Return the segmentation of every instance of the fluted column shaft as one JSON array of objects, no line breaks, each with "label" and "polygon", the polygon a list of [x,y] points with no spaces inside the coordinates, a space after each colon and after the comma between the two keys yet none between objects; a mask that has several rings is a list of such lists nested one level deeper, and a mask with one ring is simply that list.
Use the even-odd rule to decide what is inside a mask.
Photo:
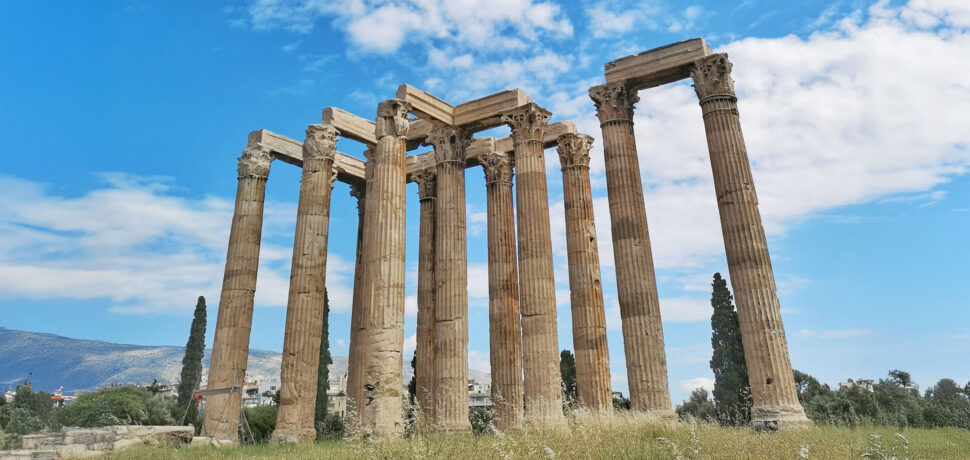
[{"label": "fluted column shaft", "polygon": [[365,230],[362,261],[364,269],[361,329],[359,333],[362,349],[362,382],[364,393],[358,404],[363,429],[372,433],[377,438],[401,437],[404,428],[401,416],[402,360],[403,339],[405,260],[405,161],[409,103],[392,98],[379,104],[375,134],[378,142],[367,162],[373,162],[372,178],[368,186],[368,203],[365,209]]},{"label": "fluted column shaft", "polygon": [[522,334],[525,414],[527,422],[534,425],[554,425],[563,423],[561,381],[556,313],[555,286],[551,242],[551,234],[545,166],[543,154],[543,135],[550,113],[533,102],[504,114],[503,121],[511,127],[517,173],[517,195],[520,308],[522,316]]},{"label": "fluted column shaft", "polygon": [[491,392],[494,425],[500,430],[520,427],[523,416],[523,376],[521,342],[522,338],[520,317],[515,232],[513,189],[513,162],[510,156],[502,153],[488,153],[479,158],[485,173],[487,193],[487,219],[490,351],[491,381]]},{"label": "fluted column shaft", "polygon": [[572,320],[572,331],[575,353],[577,394],[584,405],[595,410],[612,410],[611,376],[609,366],[605,313],[589,174],[589,152],[593,139],[586,135],[569,133],[558,136],[558,151],[562,168],[564,202]]},{"label": "fluted column shaft", "polygon": [[207,386],[208,390],[225,389],[235,386],[240,387],[231,392],[207,396],[205,415],[202,432],[205,436],[221,439],[238,440],[238,423],[241,404],[241,393],[247,367],[249,344],[258,265],[266,181],[270,168],[271,158],[268,151],[255,144],[249,144],[238,161],[238,180],[234,212],[230,232],[227,257]]},{"label": "fluted column shaft", "polygon": [[347,418],[348,431],[351,436],[358,434],[360,426],[360,412],[357,402],[363,400],[362,350],[360,334],[363,313],[363,265],[362,260],[363,248],[364,217],[366,205],[366,196],[367,180],[371,177],[372,163],[367,162],[365,166],[365,183],[351,185],[351,195],[357,198],[358,220],[357,241],[353,287],[350,335],[348,351],[347,392]]},{"label": "fluted column shaft", "polygon": [[466,216],[464,174],[464,153],[470,139],[463,131],[452,127],[436,126],[429,135],[427,141],[435,146],[437,194],[435,222],[435,258],[434,349],[435,429],[446,432],[471,431],[471,426],[468,417],[468,321]]},{"label": "fluted column shaft", "polygon": [[280,395],[279,408],[273,438],[278,441],[314,442],[316,435],[314,419],[321,337],[322,333],[331,193],[334,176],[333,163],[338,132],[332,126],[312,125],[306,129],[306,138],[302,146],[303,160],[301,183],[296,223],[280,378]]},{"label": "fluted column shaft", "polygon": [[434,360],[435,316],[435,237],[436,215],[436,189],[435,170],[429,169],[413,176],[419,187],[420,211],[417,306],[417,323],[415,357],[415,368],[416,398],[422,415],[421,420],[425,427],[431,426],[434,419]]},{"label": "fluted column shaft", "polygon": [[692,76],[703,114],[728,265],[736,303],[753,401],[752,424],[775,428],[803,426],[810,424],[797,397],[771,262],[746,149],[741,129],[737,104],[731,73],[732,65],[725,54],[715,54],[697,61]]},{"label": "fluted column shaft", "polygon": [[617,293],[622,321],[622,328],[631,406],[635,410],[653,412],[666,417],[673,416],[669,393],[666,359],[658,296],[633,125],[633,104],[639,99],[622,84],[608,84],[590,89],[590,95],[595,103],[603,134],[603,144],[617,284]]}]

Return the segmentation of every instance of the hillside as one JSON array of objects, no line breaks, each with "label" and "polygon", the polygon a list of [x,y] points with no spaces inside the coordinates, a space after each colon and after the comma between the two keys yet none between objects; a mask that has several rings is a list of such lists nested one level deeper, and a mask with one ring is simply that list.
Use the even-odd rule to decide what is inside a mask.
[{"label": "hillside", "polygon": [[[0,327],[0,390],[5,390],[7,386],[14,387],[32,372],[31,380],[35,389],[52,391],[62,386],[69,395],[77,391],[87,391],[113,384],[150,383],[154,378],[163,383],[175,383],[179,377],[184,347],[158,346],[146,346],[110,343],[101,341],[76,339],[50,334],[13,330]],[[278,379],[281,360],[281,353],[263,350],[250,350],[248,379]],[[347,357],[335,356],[330,367],[330,375],[346,374]],[[488,374],[472,371],[469,376],[480,381],[488,381]],[[408,361],[404,368],[404,380],[409,381],[412,372]],[[211,350],[206,349],[203,365],[207,372]]]}]

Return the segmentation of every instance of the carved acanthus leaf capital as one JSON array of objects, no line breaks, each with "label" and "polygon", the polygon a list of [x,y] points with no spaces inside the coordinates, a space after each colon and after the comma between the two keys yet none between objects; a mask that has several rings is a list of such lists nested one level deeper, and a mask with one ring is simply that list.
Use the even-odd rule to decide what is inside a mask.
[{"label": "carved acanthus leaf capital", "polygon": [[411,104],[405,101],[398,99],[389,99],[379,103],[378,107],[375,134],[378,140],[386,136],[403,137],[407,136],[410,120],[409,122],[408,113],[411,109]]},{"label": "carved acanthus leaf capital", "polygon": [[544,136],[544,132],[552,113],[534,103],[529,103],[511,110],[503,114],[501,120],[511,128],[511,135],[513,142],[532,141],[536,140],[542,141]]},{"label": "carved acanthus leaf capital", "polygon": [[634,105],[639,102],[639,98],[635,91],[631,91],[624,82],[618,83],[610,83],[590,88],[589,95],[593,101],[596,109],[597,115],[601,123],[616,120],[632,120],[634,112]]},{"label": "carved acanthus leaf capital", "polygon": [[511,183],[513,178],[514,160],[510,155],[499,152],[491,152],[480,155],[478,159],[484,171],[486,183],[499,182],[506,182]]},{"label": "carved acanthus leaf capital", "polygon": [[366,194],[366,186],[364,183],[356,182],[350,184],[350,195],[355,198],[359,201],[365,198]]},{"label": "carved acanthus leaf capital", "polygon": [[436,170],[431,166],[413,174],[412,178],[417,185],[418,185],[419,199],[423,200],[436,197]]},{"label": "carved acanthus leaf capital", "polygon": [[262,179],[266,179],[268,176],[272,159],[270,151],[259,144],[248,144],[244,149],[241,156],[238,159],[238,163],[237,172],[240,179],[249,177]]},{"label": "carved acanthus leaf capital", "polygon": [[308,160],[327,159],[333,160],[336,152],[336,142],[340,133],[332,125],[312,124],[306,128],[306,137],[302,149],[304,161]]},{"label": "carved acanthus leaf capital", "polygon": [[593,138],[588,135],[576,133],[565,133],[558,136],[557,140],[558,146],[557,151],[560,158],[561,166],[563,169],[574,166],[581,166],[588,167],[590,159],[589,151],[593,142]]},{"label": "carved acanthus leaf capital", "polygon": [[465,152],[472,139],[470,133],[461,128],[453,126],[435,124],[423,143],[434,146],[434,155],[436,163],[447,162],[457,162],[464,163],[465,159]]},{"label": "carved acanthus leaf capital", "polygon": [[711,96],[718,95],[722,95],[735,96],[734,83],[731,77],[731,72],[733,65],[729,60],[726,53],[718,53],[699,59],[694,62],[694,67],[691,72],[691,76],[694,82],[694,89],[699,99],[703,100]]}]

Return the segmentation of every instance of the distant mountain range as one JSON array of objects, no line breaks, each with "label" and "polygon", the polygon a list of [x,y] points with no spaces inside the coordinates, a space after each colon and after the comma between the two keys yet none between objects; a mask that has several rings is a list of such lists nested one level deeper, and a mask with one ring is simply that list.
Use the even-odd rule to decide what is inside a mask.
[{"label": "distant mountain range", "polygon": [[[154,379],[167,384],[176,383],[179,378],[184,347],[116,344],[101,341],[76,339],[50,334],[13,330],[0,327],[0,391],[12,389],[32,373],[31,380],[33,388],[52,392],[63,385],[66,395],[79,391],[89,391],[114,384],[147,384]],[[247,379],[278,380],[281,362],[281,353],[271,351],[250,349]],[[329,366],[330,375],[346,374],[347,357],[333,356],[334,363]],[[470,378],[483,382],[489,382],[489,375],[470,370]],[[412,370],[408,359],[404,367],[404,381],[410,380]],[[204,372],[208,371],[211,350],[207,348],[203,362]]]}]

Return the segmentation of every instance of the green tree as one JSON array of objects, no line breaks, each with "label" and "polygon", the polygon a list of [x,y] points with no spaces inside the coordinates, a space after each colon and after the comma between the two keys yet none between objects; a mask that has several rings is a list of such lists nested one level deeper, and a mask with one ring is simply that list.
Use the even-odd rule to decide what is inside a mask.
[{"label": "green tree", "polygon": [[249,434],[244,431],[247,425],[252,435],[252,438],[255,443],[266,443],[270,438],[275,428],[278,411],[278,406],[274,405],[269,405],[242,409],[247,424],[240,423],[239,432],[240,439],[245,440],[249,439]]},{"label": "green tree", "polygon": [[44,422],[25,407],[15,407],[12,412],[9,420],[3,430],[7,433],[21,435],[36,433],[46,426]]},{"label": "green tree", "polygon": [[414,404],[416,397],[416,354],[413,354],[410,364],[412,368],[412,376],[408,384],[409,403]]},{"label": "green tree", "polygon": [[910,373],[901,370],[895,369],[888,372],[890,380],[894,382],[898,385],[905,388],[912,386],[912,381]]},{"label": "green tree", "polygon": [[328,366],[333,363],[329,348],[329,316],[330,310],[328,293],[325,288],[324,295],[323,316],[320,347],[319,348],[319,356],[317,388],[315,406],[315,426],[318,436],[323,435],[328,426],[327,422],[327,418],[329,379],[329,370]]},{"label": "green tree", "polygon": [[752,403],[748,374],[742,343],[738,316],[732,301],[732,296],[725,281],[719,273],[714,273],[712,285],[713,289],[711,301],[713,312],[711,319],[712,335],[711,340],[713,352],[710,363],[715,379],[713,394],[717,421],[723,425],[743,425],[749,422]]},{"label": "green tree", "polygon": [[676,412],[681,420],[685,420],[691,418],[707,421],[716,421],[717,413],[714,403],[709,398],[709,394],[707,390],[702,388],[698,388],[693,390],[688,400],[676,408]]},{"label": "green tree", "polygon": [[560,359],[560,363],[562,386],[563,395],[566,403],[576,401],[578,398],[576,383],[576,374],[575,357],[569,349],[561,351]]},{"label": "green tree", "polygon": [[184,421],[193,424],[197,417],[197,409],[193,399],[194,393],[202,374],[202,361],[204,354],[206,323],[206,305],[204,296],[199,296],[190,329],[190,334],[186,345],[182,363],[182,368],[178,387],[177,410],[180,416],[184,412]]},{"label": "green tree", "polygon": [[152,395],[147,389],[134,386],[106,388],[93,393],[82,394],[78,396],[74,404],[60,408],[54,414],[55,426],[96,427],[114,425],[174,425],[176,421],[171,414],[170,401],[166,401],[162,396]]},{"label": "green tree", "polygon": [[25,384],[18,386],[12,403],[13,409],[22,408],[28,411],[29,414],[40,419],[44,426],[48,426],[50,422],[53,408],[52,394],[42,391],[34,392],[29,382],[25,382]]}]

